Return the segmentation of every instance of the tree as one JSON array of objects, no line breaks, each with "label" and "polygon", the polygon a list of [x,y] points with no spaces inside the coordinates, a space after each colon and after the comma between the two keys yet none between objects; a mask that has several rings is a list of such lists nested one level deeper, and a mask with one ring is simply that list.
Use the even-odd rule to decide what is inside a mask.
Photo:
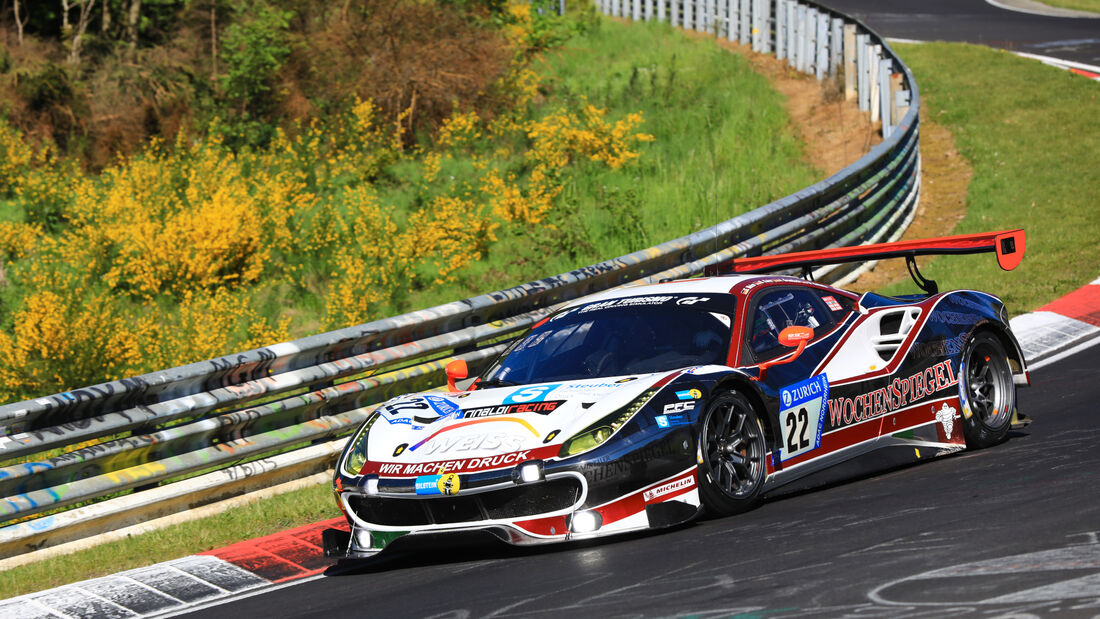
[{"label": "tree", "polygon": [[[63,36],[67,36],[72,33],[70,50],[69,63],[74,65],[79,63],[83,37],[91,20],[95,0],[61,0],[63,16]],[[69,22],[69,11],[74,8],[80,8],[75,32],[73,32]]]},{"label": "tree", "polygon": [[140,15],[142,0],[130,0],[125,29],[126,39],[130,46],[131,50],[135,50],[138,42],[138,28],[140,20]]},{"label": "tree", "polygon": [[13,0],[14,4],[14,15],[17,28],[19,46],[23,46],[23,31],[25,25],[29,19],[29,14],[25,19],[21,19],[20,12],[20,0]]}]

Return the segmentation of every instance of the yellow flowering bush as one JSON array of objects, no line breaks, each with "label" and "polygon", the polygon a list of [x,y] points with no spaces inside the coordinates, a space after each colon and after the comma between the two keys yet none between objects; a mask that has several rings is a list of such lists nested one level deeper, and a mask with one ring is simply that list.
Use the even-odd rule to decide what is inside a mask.
[{"label": "yellow flowering bush", "polygon": [[[413,110],[385,119],[371,101],[359,101],[325,121],[279,129],[267,148],[232,150],[221,141],[217,123],[200,137],[181,133],[173,144],[151,143],[140,153],[90,175],[44,148],[36,155],[17,132],[0,125],[0,188],[23,207],[28,223],[0,223],[0,257],[9,262],[4,274],[21,294],[0,322],[0,398],[24,398],[153,371],[290,339],[324,328],[345,327],[405,310],[410,293],[456,282],[470,265],[488,255],[501,230],[515,231],[544,220],[553,210],[573,165],[581,163],[619,169],[638,158],[637,146],[653,138],[636,130],[643,120],[637,113],[613,122],[605,110],[588,104],[538,115],[539,76],[518,59],[499,86],[513,106],[483,120],[476,112],[458,108],[442,123],[433,142],[411,146],[408,121]],[[534,25],[527,4],[510,4],[512,35],[529,43]],[[259,306],[283,308],[272,315],[260,315]]]},{"label": "yellow flowering bush", "polygon": [[17,190],[21,180],[34,159],[33,149],[23,140],[21,132],[0,120],[0,194],[5,194]]}]

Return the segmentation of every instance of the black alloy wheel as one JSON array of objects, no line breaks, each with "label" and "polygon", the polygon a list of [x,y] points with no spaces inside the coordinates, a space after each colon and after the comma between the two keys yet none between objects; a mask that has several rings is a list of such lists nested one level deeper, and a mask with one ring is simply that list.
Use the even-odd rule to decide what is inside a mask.
[{"label": "black alloy wheel", "polygon": [[968,345],[963,357],[960,380],[960,396],[963,400],[964,433],[968,447],[975,448],[987,447],[1003,440],[1007,434],[1015,408],[1015,388],[1011,369],[1003,345],[995,336],[987,332],[976,334]]},{"label": "black alloy wheel", "polygon": [[735,391],[729,391],[718,395],[710,401],[700,423],[699,444],[703,461],[700,467],[700,493],[703,504],[712,515],[729,515],[750,509],[758,502],[764,481],[766,449],[764,431],[756,410],[745,396]]}]

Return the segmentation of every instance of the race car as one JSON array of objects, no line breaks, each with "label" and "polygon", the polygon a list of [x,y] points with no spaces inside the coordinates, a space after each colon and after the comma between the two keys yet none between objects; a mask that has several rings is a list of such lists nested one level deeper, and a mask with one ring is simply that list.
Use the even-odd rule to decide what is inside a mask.
[{"label": "race car", "polygon": [[[447,365],[449,391],[407,394],[383,403],[352,436],[337,463],[333,490],[351,530],[326,529],[323,536],[327,556],[358,558],[372,556],[405,536],[477,530],[516,545],[555,542],[678,525],[706,513],[724,517],[753,507],[768,493],[797,481],[808,485],[997,443],[1028,420],[1016,411],[1015,386],[1029,384],[1025,359],[1011,330],[1005,305],[993,294],[964,290],[941,293],[916,270],[915,255],[995,252],[1002,269],[1014,269],[1024,254],[1023,230],[999,232],[738,259],[719,267],[720,274],[695,279],[619,288],[574,301],[522,333],[466,390],[456,386],[468,373],[462,360]],[[860,295],[802,278],[769,274],[776,271],[903,256],[925,293],[896,298],[867,293]]]}]

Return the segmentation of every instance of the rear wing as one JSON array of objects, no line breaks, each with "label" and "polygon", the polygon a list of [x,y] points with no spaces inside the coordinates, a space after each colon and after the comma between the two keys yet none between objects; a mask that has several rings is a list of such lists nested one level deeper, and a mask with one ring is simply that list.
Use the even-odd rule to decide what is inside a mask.
[{"label": "rear wing", "polygon": [[915,257],[923,255],[969,254],[995,252],[999,266],[1005,270],[1012,270],[1018,266],[1024,255],[1026,244],[1024,229],[1004,231],[855,246],[735,259],[707,268],[704,274],[713,275],[736,273],[763,273],[802,268],[804,276],[808,276],[812,269],[819,266],[894,258],[905,258],[911,275],[916,283],[927,293],[934,294],[939,290],[936,283],[921,276],[916,266]]}]

